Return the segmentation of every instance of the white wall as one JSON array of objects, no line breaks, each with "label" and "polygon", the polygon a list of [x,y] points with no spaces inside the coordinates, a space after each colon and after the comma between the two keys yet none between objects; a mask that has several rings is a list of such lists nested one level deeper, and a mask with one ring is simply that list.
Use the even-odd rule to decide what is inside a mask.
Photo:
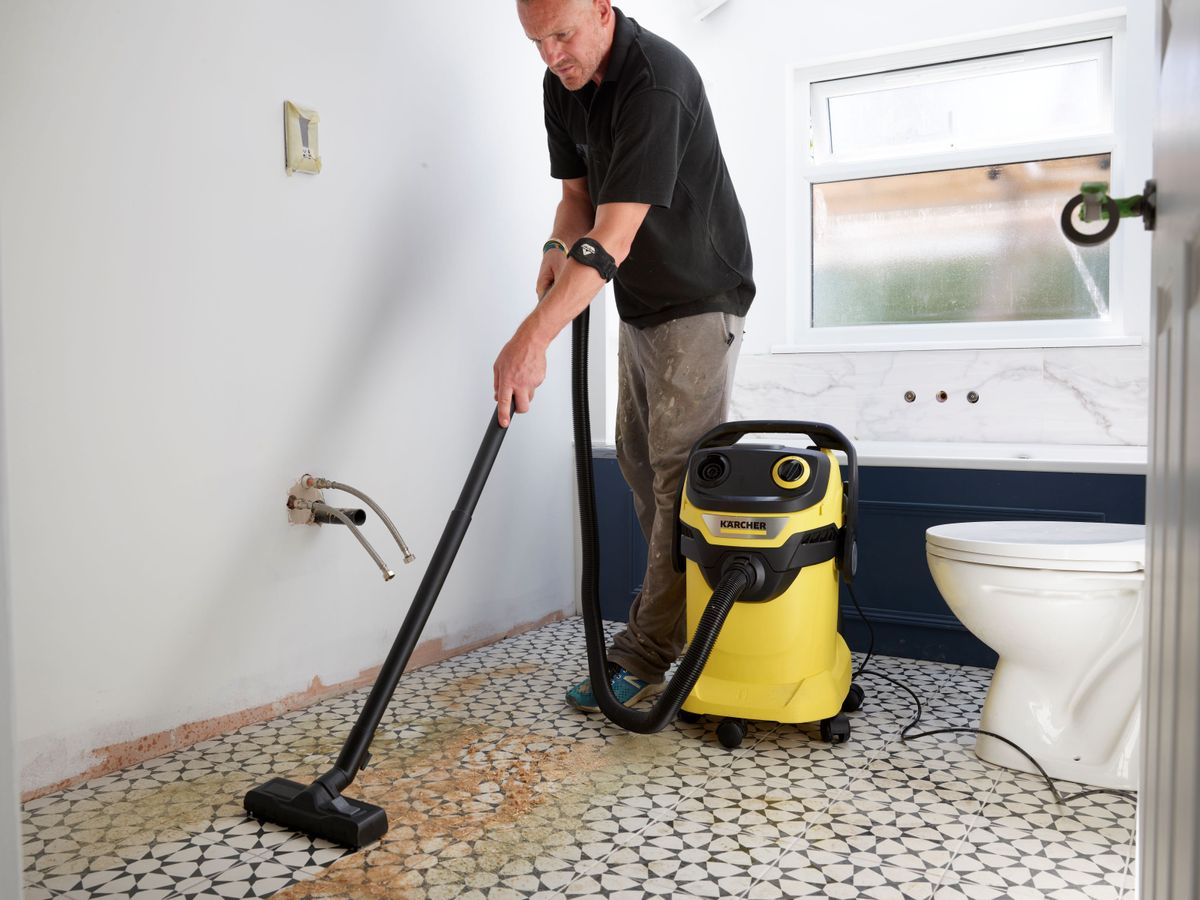
[{"label": "white wall", "polygon": [[[491,413],[491,361],[533,300],[533,280],[557,193],[548,175],[540,98],[541,62],[522,34],[511,3],[460,4],[273,0],[195,4],[169,0],[9,0],[0,19],[0,210],[4,399],[8,409],[13,626],[23,787],[29,790],[84,771],[94,760],[89,750],[268,703],[310,685],[346,681],[384,658],[455,499]],[[574,607],[568,345],[565,336],[551,352],[549,381],[508,439],[425,636],[455,645]],[[285,490],[307,470],[365,489],[389,511],[420,560],[408,568],[373,516],[366,533],[399,574],[387,585],[351,535],[336,527],[286,527]],[[286,98],[318,110],[324,171],[319,176],[284,175],[281,106]]]},{"label": "white wall", "polygon": [[[749,317],[733,408],[735,417],[802,418],[829,421],[859,440],[1028,441],[1077,444],[1147,444],[1148,347],[770,354],[771,345],[787,344],[788,264],[793,257],[801,274],[808,268],[807,250],[793,245],[788,223],[788,91],[794,69],[840,58],[883,53],[914,45],[960,40],[986,33],[1044,25],[1064,18],[1113,10],[1111,0],[1020,0],[1000,5],[928,0],[903,4],[874,0],[855,3],[797,3],[790,0],[730,0],[701,22],[694,13],[713,4],[699,0],[663,4],[657,0],[630,0],[618,5],[644,25],[666,36],[689,54],[704,76],[725,154],[751,230],[758,295]],[[1149,173],[1157,72],[1153,2],[1136,2],[1127,8],[1127,111],[1121,126],[1128,137],[1123,182],[1111,186],[1118,197],[1139,192]],[[1124,290],[1149,294],[1149,238],[1135,221],[1123,225],[1113,244],[1129,247]],[[1133,335],[1145,336],[1148,322],[1129,322]],[[938,389],[948,390],[952,401],[939,405],[933,398]],[[979,391],[981,402],[971,406],[963,400],[969,390]],[[902,397],[911,388],[919,400],[910,406]]]},{"label": "white wall", "polygon": [[[13,680],[11,622],[8,571],[8,496],[6,479],[7,463],[7,443],[3,395],[4,372],[0,367],[0,896],[21,900],[22,893],[21,836],[19,822],[17,757],[15,728],[15,686]],[[0,321],[0,337],[4,331]],[[0,301],[0,320],[3,307]],[[0,272],[3,261],[0,257]]]}]

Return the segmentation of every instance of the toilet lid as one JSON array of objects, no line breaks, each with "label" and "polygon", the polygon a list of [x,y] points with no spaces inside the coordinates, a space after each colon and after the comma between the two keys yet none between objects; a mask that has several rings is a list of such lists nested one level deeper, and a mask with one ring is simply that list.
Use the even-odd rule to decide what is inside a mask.
[{"label": "toilet lid", "polygon": [[988,521],[945,524],[929,528],[926,533],[927,549],[935,554],[953,558],[959,555],[978,561],[993,558],[998,565],[1018,565],[1042,562],[1044,568],[1055,568],[1057,560],[1062,568],[1081,569],[1091,568],[1080,563],[1096,563],[1095,569],[1110,571],[1136,571],[1145,568],[1145,525],[1098,522],[1038,521]]}]

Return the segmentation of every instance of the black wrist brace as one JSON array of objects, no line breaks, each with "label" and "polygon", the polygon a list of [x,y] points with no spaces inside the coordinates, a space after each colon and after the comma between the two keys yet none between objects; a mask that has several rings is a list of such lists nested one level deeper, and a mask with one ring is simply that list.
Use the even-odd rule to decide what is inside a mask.
[{"label": "black wrist brace", "polygon": [[607,253],[599,242],[591,238],[583,237],[576,241],[567,255],[581,264],[594,268],[606,282],[610,281],[616,273],[618,268],[612,256]]}]

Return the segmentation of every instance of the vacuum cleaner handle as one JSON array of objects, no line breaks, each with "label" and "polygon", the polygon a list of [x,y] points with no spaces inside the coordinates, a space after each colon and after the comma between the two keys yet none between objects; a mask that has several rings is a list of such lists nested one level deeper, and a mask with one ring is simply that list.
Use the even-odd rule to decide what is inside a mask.
[{"label": "vacuum cleaner handle", "polygon": [[785,420],[744,420],[721,423],[702,436],[693,447],[692,453],[708,448],[730,446],[748,434],[764,433],[777,434],[804,434],[811,438],[817,448],[843,451],[847,457],[844,519],[839,568],[845,581],[851,584],[857,567],[856,531],[858,491],[857,455],[853,445],[842,432],[830,425],[816,422]]},{"label": "vacuum cleaner handle", "polygon": [[745,435],[755,433],[804,434],[812,438],[817,447],[844,451],[852,464],[856,465],[853,445],[839,430],[828,424],[804,421],[786,420],[744,420],[721,423],[702,436],[693,447],[693,452],[711,447],[732,445]]}]

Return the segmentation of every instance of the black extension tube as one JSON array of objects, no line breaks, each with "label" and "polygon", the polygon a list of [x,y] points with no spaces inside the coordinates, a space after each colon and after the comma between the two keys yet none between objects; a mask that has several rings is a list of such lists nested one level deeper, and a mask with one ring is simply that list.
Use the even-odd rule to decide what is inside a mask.
[{"label": "black extension tube", "polygon": [[646,734],[660,731],[673,721],[700,674],[725,620],[737,599],[753,584],[757,576],[749,561],[734,559],[718,584],[702,616],[690,645],[673,677],[651,708],[637,711],[625,706],[613,694],[607,670],[605,639],[600,609],[597,572],[598,542],[587,386],[587,353],[589,310],[585,308],[574,320],[572,328],[572,398],[575,456],[582,544],[581,602],[591,687],[601,710],[612,722],[629,731]]}]

